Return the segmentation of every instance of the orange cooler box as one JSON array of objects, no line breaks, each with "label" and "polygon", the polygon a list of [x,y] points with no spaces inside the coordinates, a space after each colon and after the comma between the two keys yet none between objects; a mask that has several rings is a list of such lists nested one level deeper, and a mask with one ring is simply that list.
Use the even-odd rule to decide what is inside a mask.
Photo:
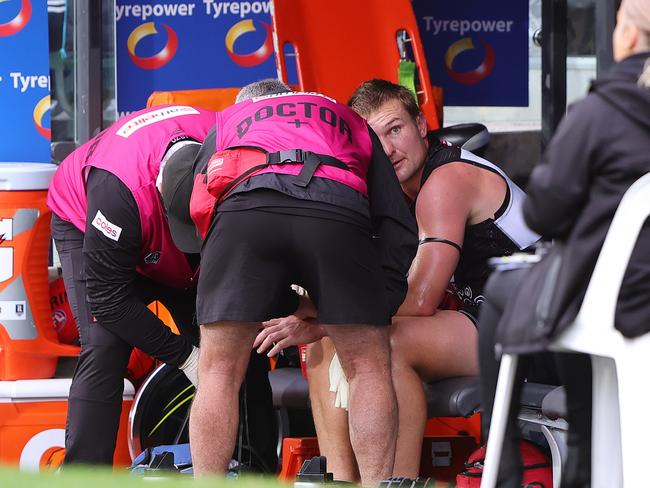
[{"label": "orange cooler box", "polygon": [[[63,458],[63,453],[67,407],[67,400],[71,379],[0,381],[0,465],[18,466],[22,470],[38,470],[58,467]],[[128,416],[134,396],[134,388],[129,381],[125,379],[122,412],[114,462],[116,466],[125,466],[131,463],[126,439]]]},{"label": "orange cooler box", "polygon": [[74,356],[78,354],[78,347],[60,344],[52,320],[49,300],[48,259],[51,243],[49,227],[52,214],[46,206],[47,189],[57,167],[53,164],[35,163],[0,163],[0,380],[12,380],[50,378],[54,375],[58,356]]}]

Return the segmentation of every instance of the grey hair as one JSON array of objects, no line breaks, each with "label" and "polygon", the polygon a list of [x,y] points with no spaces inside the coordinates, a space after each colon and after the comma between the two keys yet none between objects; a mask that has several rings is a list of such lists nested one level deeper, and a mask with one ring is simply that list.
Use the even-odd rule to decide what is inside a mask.
[{"label": "grey hair", "polygon": [[243,87],[236,96],[236,103],[238,103],[253,98],[269,95],[292,92],[292,89],[285,83],[277,79],[270,78],[251,83]]}]

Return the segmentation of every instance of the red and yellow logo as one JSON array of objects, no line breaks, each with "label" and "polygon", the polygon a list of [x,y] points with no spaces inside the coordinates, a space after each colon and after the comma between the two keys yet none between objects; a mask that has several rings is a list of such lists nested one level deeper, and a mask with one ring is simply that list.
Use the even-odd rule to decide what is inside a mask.
[{"label": "red and yellow logo", "polygon": [[243,54],[239,54],[235,52],[234,46],[237,40],[242,36],[246,34],[257,30],[252,19],[247,19],[234,24],[228,31],[225,38],[225,43],[228,55],[237,64],[246,67],[250,67],[261,64],[269,58],[273,52],[273,43],[271,26],[267,23],[262,21],[258,21],[264,28],[266,33],[264,41],[260,47],[251,53]]},{"label": "red and yellow logo", "polygon": [[448,49],[445,55],[445,62],[449,76],[455,81],[462,84],[477,84],[491,74],[496,62],[496,56],[493,48],[487,41],[481,40],[485,53],[481,64],[476,68],[470,71],[458,72],[453,69],[454,60],[462,53],[469,50],[476,49],[474,45],[473,40],[469,37],[465,37],[452,44]]},{"label": "red and yellow logo", "polygon": [[40,100],[36,105],[33,112],[33,118],[36,130],[38,131],[41,136],[48,140],[51,140],[51,129],[43,126],[43,119],[45,114],[50,108],[51,101],[50,99],[50,95],[47,95]]},{"label": "red and yellow logo", "polygon": [[161,24],[167,33],[167,42],[163,48],[153,56],[143,57],[136,55],[136,47],[139,42],[146,37],[158,34],[154,22],[147,22],[135,28],[128,37],[127,46],[130,57],[134,64],[143,69],[151,70],[160,68],[170,62],[176,53],[178,45],[178,38],[176,32],[169,26],[165,24]]},{"label": "red and yellow logo", "polygon": [[[0,23],[0,37],[7,37],[15,34],[24,28],[30,19],[32,11],[31,0],[21,0],[21,8],[14,18],[4,23]],[[4,0],[0,0],[1,4]]]}]

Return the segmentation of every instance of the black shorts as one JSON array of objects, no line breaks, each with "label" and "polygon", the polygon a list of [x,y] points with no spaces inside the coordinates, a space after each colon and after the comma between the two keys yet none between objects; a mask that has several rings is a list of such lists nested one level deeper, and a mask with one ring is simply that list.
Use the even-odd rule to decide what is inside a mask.
[{"label": "black shorts", "polygon": [[272,210],[266,209],[252,209],[229,212],[217,212],[216,219],[201,251],[201,270],[198,284],[197,315],[200,324],[208,324],[219,321],[235,321],[258,322],[287,315],[293,312],[297,304],[295,293],[290,300],[290,285],[297,284],[306,289],[319,312],[319,322],[326,324],[355,324],[390,325],[390,317],[384,297],[385,287],[378,252],[373,243],[369,229],[334,219],[303,215],[292,215],[277,208]]},{"label": "black shorts", "polygon": [[458,311],[466,316],[477,326],[481,306],[485,299],[482,293],[485,283],[483,280],[482,282],[471,285],[463,285],[455,284],[456,293],[461,306]]}]

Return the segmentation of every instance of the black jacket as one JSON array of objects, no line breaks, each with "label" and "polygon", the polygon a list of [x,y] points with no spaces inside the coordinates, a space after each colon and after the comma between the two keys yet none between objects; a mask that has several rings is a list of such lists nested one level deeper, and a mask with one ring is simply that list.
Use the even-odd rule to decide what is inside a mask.
[{"label": "black jacket", "polygon": [[[575,318],[615,211],[625,191],[640,177],[650,171],[650,90],[636,85],[650,52],[629,57],[614,66],[604,78],[593,83],[589,95],[571,108],[563,120],[542,159],[542,163],[533,171],[524,205],[524,216],[529,226],[547,239],[557,239],[566,242],[564,262],[556,291],[562,312],[558,324],[560,329]],[[625,336],[632,337],[650,331],[650,227],[646,224],[639,238],[623,282],[616,314],[616,326]]]}]

